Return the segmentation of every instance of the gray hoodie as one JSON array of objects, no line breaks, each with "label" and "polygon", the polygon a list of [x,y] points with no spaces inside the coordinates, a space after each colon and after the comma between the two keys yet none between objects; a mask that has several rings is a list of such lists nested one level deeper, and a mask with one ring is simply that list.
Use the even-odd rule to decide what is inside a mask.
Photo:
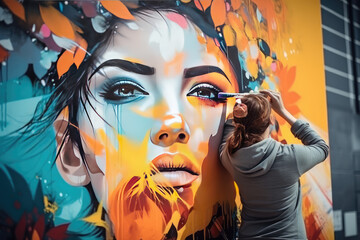
[{"label": "gray hoodie", "polygon": [[329,149],[324,140],[304,121],[298,120],[292,125],[291,130],[295,137],[301,140],[304,145],[298,144],[282,144],[271,138],[268,138],[251,146],[242,148],[230,155],[226,147],[226,140],[235,128],[231,119],[225,123],[223,140],[220,146],[220,158],[223,165],[233,177],[239,188],[240,195],[243,206],[241,214],[241,224],[239,232],[240,239],[252,239],[256,238],[265,239],[307,239],[304,223],[301,210],[301,188],[299,178],[301,175],[322,161],[327,157]]}]

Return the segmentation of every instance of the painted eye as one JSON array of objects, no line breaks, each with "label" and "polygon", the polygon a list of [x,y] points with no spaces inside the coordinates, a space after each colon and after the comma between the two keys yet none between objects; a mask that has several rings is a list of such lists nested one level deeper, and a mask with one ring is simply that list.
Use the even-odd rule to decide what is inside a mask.
[{"label": "painted eye", "polygon": [[218,97],[218,93],[222,91],[218,88],[210,84],[206,83],[202,83],[200,84],[199,84],[190,89],[189,94],[188,92],[187,96],[192,96],[204,99],[208,99],[214,101],[219,101]]},{"label": "painted eye", "polygon": [[142,98],[146,95],[149,95],[149,93],[145,91],[143,87],[136,83],[132,81],[123,80],[118,82],[113,83],[105,84],[103,92],[100,93],[100,96],[104,98],[107,101],[111,103],[118,104],[122,104],[130,102],[141,99]]}]

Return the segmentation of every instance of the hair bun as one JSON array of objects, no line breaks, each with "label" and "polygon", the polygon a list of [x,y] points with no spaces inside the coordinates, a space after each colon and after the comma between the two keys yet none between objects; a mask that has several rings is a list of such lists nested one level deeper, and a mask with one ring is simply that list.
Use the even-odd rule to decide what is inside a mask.
[{"label": "hair bun", "polygon": [[245,103],[239,103],[241,104],[236,104],[234,107],[233,113],[234,117],[239,118],[243,118],[247,116],[248,114],[248,110],[247,105],[243,104]]}]

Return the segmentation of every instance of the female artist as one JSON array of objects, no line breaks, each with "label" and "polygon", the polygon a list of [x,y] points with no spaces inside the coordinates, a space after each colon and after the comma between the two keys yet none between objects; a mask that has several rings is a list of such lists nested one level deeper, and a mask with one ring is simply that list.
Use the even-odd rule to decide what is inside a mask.
[{"label": "female artist", "polygon": [[[282,239],[307,239],[301,209],[301,189],[299,177],[316,165],[326,159],[329,149],[324,140],[304,121],[295,119],[285,108],[280,93],[265,90],[258,94],[253,94],[238,99],[233,110],[233,119],[229,119],[225,124],[224,135],[220,149],[220,155],[222,163],[231,174],[238,185],[243,207],[241,214],[241,225],[239,231],[239,237],[243,239],[251,238]],[[291,130],[295,137],[301,140],[303,144],[282,144],[269,137],[270,127],[274,120],[271,115],[271,108],[291,125]]]}]

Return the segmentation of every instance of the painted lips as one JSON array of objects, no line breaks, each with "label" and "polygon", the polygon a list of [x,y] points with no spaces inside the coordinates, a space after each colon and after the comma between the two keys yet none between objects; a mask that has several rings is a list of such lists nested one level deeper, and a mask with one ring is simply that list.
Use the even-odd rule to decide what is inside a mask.
[{"label": "painted lips", "polygon": [[181,154],[171,154],[165,153],[167,154],[162,154],[155,158],[152,162],[158,171],[156,171],[152,176],[152,178],[156,184],[164,186],[168,186],[173,187],[177,189],[185,188],[191,186],[191,183],[196,180],[199,176],[199,171],[193,162],[185,156]]}]

